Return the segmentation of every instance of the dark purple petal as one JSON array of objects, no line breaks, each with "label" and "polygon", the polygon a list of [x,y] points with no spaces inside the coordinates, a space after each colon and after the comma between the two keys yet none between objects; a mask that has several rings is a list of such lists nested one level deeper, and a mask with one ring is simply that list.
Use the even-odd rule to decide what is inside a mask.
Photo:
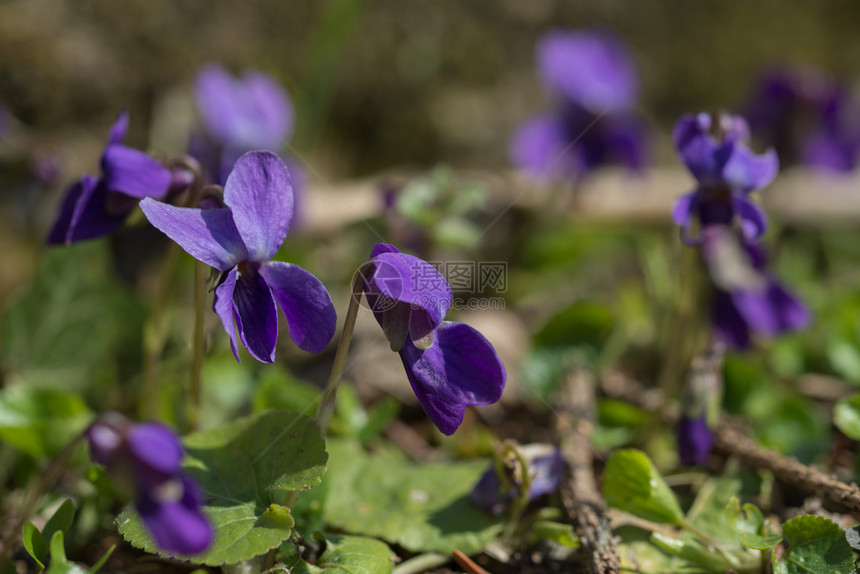
[{"label": "dark purple petal", "polygon": [[577,32],[571,33],[556,31],[544,36],[537,48],[537,65],[542,78],[552,93],[569,100],[596,114],[630,108],[637,96],[638,86],[635,66],[625,46],[612,35],[594,32]]},{"label": "dark purple petal", "polygon": [[235,315],[233,301],[233,297],[236,285],[238,272],[237,268],[233,268],[229,272],[223,273],[218,286],[214,289],[213,310],[219,318],[230,339],[231,349],[237,361],[240,361],[238,350],[236,326],[234,320]]},{"label": "dark purple petal", "polygon": [[213,538],[213,530],[208,520],[202,512],[190,478],[183,476],[170,482],[169,489],[176,492],[167,492],[165,488],[141,492],[136,502],[138,512],[158,547],[169,552],[188,555],[201,553],[209,547]]},{"label": "dark purple petal", "polygon": [[755,154],[744,146],[737,145],[722,171],[722,176],[725,182],[734,190],[745,192],[763,188],[771,183],[778,173],[779,165],[778,159],[775,151],[771,149],[761,155]]},{"label": "dark purple petal", "polygon": [[476,484],[470,494],[470,499],[473,504],[485,511],[495,516],[500,515],[507,507],[516,494],[512,491],[508,492],[504,499],[501,492],[502,488],[501,482],[496,472],[495,465],[491,464]]},{"label": "dark purple petal", "polygon": [[712,120],[709,114],[703,112],[695,115],[691,114],[684,114],[676,123],[673,129],[673,141],[676,149],[680,151],[685,148],[693,142],[701,138],[703,134],[708,134],[711,128]]},{"label": "dark purple petal", "polygon": [[283,162],[274,153],[262,151],[246,153],[237,161],[227,181],[224,191],[224,202],[232,211],[236,227],[247,249],[248,259],[255,262],[270,261],[282,244],[287,232],[293,211],[293,198],[289,172]]},{"label": "dark purple petal", "polygon": [[290,336],[301,349],[311,352],[319,352],[325,349],[335,333],[336,327],[336,313],[329,294],[321,282],[309,272],[293,264],[272,261],[261,265],[259,272],[271,290],[272,294],[284,313],[289,327]]},{"label": "dark purple petal", "polygon": [[434,266],[416,257],[402,253],[378,253],[374,260],[374,271],[366,282],[368,289],[373,293],[379,294],[411,307],[410,328],[414,340],[426,335],[442,321],[449,310],[452,300],[452,293],[447,281]]},{"label": "dark purple petal", "polygon": [[293,112],[292,103],[281,85],[266,74],[258,71],[250,71],[244,75],[243,79],[248,103],[258,119],[259,129],[255,135],[255,146],[272,149],[280,148],[285,140],[290,138],[293,126]]},{"label": "dark purple petal", "polygon": [[177,243],[187,252],[197,259],[221,271],[225,271],[248,259],[248,254],[234,222],[233,215],[229,209],[212,209],[180,208],[145,197],[140,203],[140,207],[151,224]]},{"label": "dark purple petal", "polygon": [[506,373],[502,363],[491,344],[475,329],[465,324],[454,322],[443,322],[435,329],[433,345],[424,351],[407,341],[400,354],[413,388],[418,387],[448,402],[470,405],[486,405],[496,402],[501,396],[504,389]]},{"label": "dark purple petal", "polygon": [[426,391],[425,388],[415,382],[410,375],[408,368],[407,375],[418,400],[428,417],[441,432],[450,437],[457,429],[461,425],[465,415],[465,405],[462,403],[452,403]]},{"label": "dark purple petal", "polygon": [[158,423],[141,423],[131,427],[126,436],[126,443],[131,454],[135,472],[135,478],[141,488],[151,488],[171,478],[179,471],[181,461],[183,457],[183,450],[178,439],[170,429]]},{"label": "dark purple petal", "polygon": [[119,115],[117,119],[111,127],[109,133],[107,146],[110,146],[120,144],[124,139],[128,129],[129,120],[129,116],[128,112],[124,110]]},{"label": "dark purple petal", "polygon": [[730,348],[741,349],[748,349],[751,345],[751,337],[750,330],[746,321],[735,306],[732,297],[726,292],[717,290],[713,295],[712,308],[712,324],[716,338]]},{"label": "dark purple petal", "polygon": [[575,176],[582,162],[573,142],[573,138],[569,137],[568,130],[561,117],[550,115],[535,118],[520,126],[511,140],[510,149],[511,160],[517,168],[528,171],[536,176],[554,178]]},{"label": "dark purple petal", "polygon": [[629,116],[608,116],[602,120],[603,124],[600,128],[602,132],[608,157],[618,162],[631,170],[638,171],[645,167],[647,160],[646,131],[640,122]]},{"label": "dark purple petal", "polygon": [[774,309],[779,321],[779,328],[781,332],[802,330],[808,326],[811,321],[811,314],[806,306],[780,284],[775,281],[771,281],[768,287],[768,291],[767,295]]},{"label": "dark purple petal", "polygon": [[377,243],[374,247],[370,255],[370,258],[373,259],[378,255],[382,253],[400,253],[400,250],[392,244],[382,243]]},{"label": "dark purple petal", "polygon": [[118,191],[130,196],[137,198],[149,197],[160,198],[167,194],[172,179],[170,170],[144,152],[120,145],[110,145],[105,150],[101,160],[101,165],[105,187],[111,191]]},{"label": "dark purple petal", "polygon": [[121,226],[134,206],[133,202],[127,205],[109,209],[108,200],[111,194],[101,184],[101,180],[86,175],[68,190],[57,218],[48,237],[48,244],[70,244],[77,241],[91,239],[110,234]]},{"label": "dark purple petal", "polygon": [[253,357],[259,361],[267,363],[274,362],[275,350],[278,333],[278,322],[277,307],[271,290],[259,272],[252,264],[247,264],[244,272],[239,272],[234,291],[233,300],[235,315],[240,337],[245,347]]},{"label": "dark purple petal", "polygon": [[679,457],[682,465],[689,466],[700,466],[705,464],[712,449],[715,433],[709,428],[705,417],[690,418],[682,416],[678,424],[677,432]]},{"label": "dark purple petal", "polygon": [[731,203],[733,209],[741,221],[741,228],[746,238],[751,239],[756,239],[764,233],[767,227],[767,219],[763,210],[754,202],[745,196],[737,193],[732,195]]}]

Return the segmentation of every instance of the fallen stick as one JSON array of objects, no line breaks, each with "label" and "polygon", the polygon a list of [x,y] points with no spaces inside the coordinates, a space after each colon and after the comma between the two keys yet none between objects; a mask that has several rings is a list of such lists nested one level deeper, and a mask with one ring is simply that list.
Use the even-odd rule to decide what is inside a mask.
[{"label": "fallen stick", "polygon": [[591,451],[590,438],[595,422],[595,385],[593,375],[579,369],[569,375],[557,400],[555,431],[560,441],[562,454],[569,467],[569,472],[560,489],[563,504],[568,517],[575,526],[582,545],[585,571],[590,574],[611,574],[619,572],[619,561],[615,540],[610,529],[606,504],[597,487],[592,468],[593,461]]},{"label": "fallen stick", "polygon": [[[813,467],[801,463],[792,457],[787,457],[762,446],[739,428],[738,424],[723,419],[718,426],[715,434],[714,449],[737,458],[749,467],[767,469],[779,480],[802,490],[813,492],[841,505],[854,513],[860,513],[860,487],[855,483],[846,483]],[[677,409],[658,405],[657,392],[644,388],[640,383],[624,377],[612,376],[603,381],[601,386],[604,393],[615,398],[622,399],[654,412],[660,412],[664,420],[669,424],[676,424],[679,417]]]}]

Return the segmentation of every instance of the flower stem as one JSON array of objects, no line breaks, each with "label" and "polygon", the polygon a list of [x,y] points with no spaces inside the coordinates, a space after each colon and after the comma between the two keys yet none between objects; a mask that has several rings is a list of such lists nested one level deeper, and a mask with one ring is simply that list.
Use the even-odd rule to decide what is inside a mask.
[{"label": "flower stem", "polygon": [[420,554],[405,561],[400,564],[393,570],[393,574],[419,574],[428,570],[442,565],[451,561],[450,556],[442,554],[431,553]]},{"label": "flower stem", "polygon": [[364,283],[365,273],[370,270],[372,263],[368,262],[361,267],[355,275],[353,282],[351,297],[337,350],[334,359],[329,379],[316,415],[315,421],[320,430],[321,436],[325,436],[334,413],[337,392],[343,375],[356,320]]},{"label": "flower stem", "polygon": [[204,321],[206,289],[205,264],[196,260],[194,271],[194,306],[195,312],[192,365],[189,386],[189,411],[188,416],[190,429],[193,431],[198,429],[201,415],[202,397],[202,390],[201,377],[204,352]]}]

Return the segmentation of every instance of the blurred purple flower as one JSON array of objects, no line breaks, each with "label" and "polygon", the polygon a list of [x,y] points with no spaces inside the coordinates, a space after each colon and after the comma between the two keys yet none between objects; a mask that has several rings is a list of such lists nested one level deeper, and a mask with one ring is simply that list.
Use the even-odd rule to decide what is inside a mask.
[{"label": "blurred purple flower", "polygon": [[538,74],[557,107],[554,112],[537,116],[521,126],[511,140],[510,153],[515,166],[539,176],[580,179],[592,169],[611,162],[617,162],[637,171],[645,164],[645,130],[632,112],[638,92],[638,82],[635,65],[625,46],[615,37],[606,33],[553,31],[540,40],[537,50]]},{"label": "blurred purple flower", "polygon": [[222,272],[215,288],[213,307],[229,336],[234,356],[239,360],[236,332],[237,326],[243,344],[253,357],[262,362],[273,362],[278,332],[278,305],[286,317],[291,337],[301,349],[320,353],[327,345],[335,332],[336,314],[329,295],[322,283],[310,273],[293,264],[271,260],[285,239],[293,212],[293,197],[289,170],[279,158],[270,151],[248,152],[237,161],[224,187],[224,207],[208,209],[174,207],[148,198],[141,202],[141,208],[150,222],[194,257]]},{"label": "blurred purple flower", "polygon": [[767,272],[765,254],[760,245],[738,238],[728,227],[721,225],[710,225],[703,229],[701,235],[701,250],[713,287],[712,322],[717,338],[728,346],[741,349],[750,347],[753,334],[770,337],[786,332],[802,330],[810,323],[811,316],[808,310],[794,295]]},{"label": "blurred purple flower", "polygon": [[100,237],[111,233],[120,227],[142,198],[148,197],[163,198],[170,192],[173,177],[170,170],[145,153],[122,145],[128,126],[128,113],[123,111],[111,128],[107,144],[101,158],[101,177],[86,175],[68,189],[59,213],[48,238],[48,244],[70,244],[77,241]]},{"label": "blurred purple flower", "polygon": [[506,376],[504,367],[491,344],[477,331],[468,325],[443,320],[452,303],[451,289],[444,277],[431,265],[416,257],[402,253],[392,245],[380,243],[371,252],[372,270],[366,273],[363,289],[369,305],[388,340],[392,350],[398,352],[410,383],[423,409],[442,433],[452,435],[463,421],[466,405],[486,405],[496,402],[503,392]]},{"label": "blurred purple flower", "polygon": [[845,88],[821,70],[811,67],[771,69],[760,77],[746,106],[746,114],[753,135],[776,149],[783,165],[800,164],[828,170],[846,172],[855,168],[860,150],[860,107]]},{"label": "blurred purple flower", "polygon": [[[533,500],[539,496],[554,492],[560,485],[567,470],[567,466],[558,448],[554,445],[535,443],[519,447],[527,463],[532,482],[529,491],[529,500]],[[494,515],[500,515],[518,497],[523,481],[517,470],[518,466],[517,460],[511,460],[502,467],[507,483],[512,486],[509,490],[504,489],[495,464],[490,465],[471,492],[470,498],[476,506]]]},{"label": "blurred purple flower", "polygon": [[765,214],[748,196],[753,191],[766,186],[774,179],[778,170],[778,161],[775,151],[769,150],[763,155],[756,155],[748,148],[749,132],[746,122],[740,116],[720,115],[716,123],[709,114],[683,115],[674,128],[673,138],[681,160],[698,182],[694,191],[679,198],[673,209],[673,220],[681,226],[685,242],[696,242],[689,236],[689,229],[697,219],[702,227],[715,224],[731,225],[734,217],[738,216],[743,234],[750,239],[758,238],[766,229],[767,223]]},{"label": "blurred purple flower", "polygon": [[183,451],[179,441],[170,429],[155,422],[132,424],[118,413],[107,413],[91,426],[86,432],[93,461],[105,466],[108,471],[135,500],[135,507],[160,549],[180,554],[196,554],[204,551],[212,543],[213,529],[201,509],[205,501],[198,485],[180,469]]},{"label": "blurred purple flower", "polygon": [[683,466],[699,466],[705,464],[711,451],[715,436],[714,430],[718,423],[721,404],[723,384],[722,374],[724,355],[724,346],[719,343],[694,358],[684,386],[681,403],[681,415],[677,429],[679,459]]}]

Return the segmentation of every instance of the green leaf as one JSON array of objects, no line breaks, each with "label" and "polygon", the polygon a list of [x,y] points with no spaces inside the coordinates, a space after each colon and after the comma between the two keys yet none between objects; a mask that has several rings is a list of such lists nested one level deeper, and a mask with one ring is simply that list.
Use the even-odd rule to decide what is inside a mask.
[{"label": "green leaf", "polygon": [[47,522],[41,534],[45,540],[52,540],[54,533],[58,531],[68,532],[72,525],[75,515],[75,507],[71,499],[66,499],[58,508]]},{"label": "green leaf", "polygon": [[840,431],[853,440],[860,440],[860,393],[858,393],[838,400],[834,408],[834,423]]},{"label": "green leaf", "polygon": [[367,455],[355,441],[330,439],[328,445],[332,463],[320,489],[315,489],[310,496],[327,489],[327,497],[323,505],[325,519],[329,524],[347,531],[378,537],[401,545],[410,551],[448,553],[456,548],[467,554],[478,552],[501,531],[504,522],[478,509],[468,500],[471,490],[488,466],[487,460],[477,460],[417,465],[395,449],[380,447],[374,455]]},{"label": "green leaf", "polygon": [[316,565],[311,565],[302,560],[292,570],[292,574],[318,574],[324,572],[331,574],[343,573],[348,574],[390,574],[393,569],[392,561],[395,555],[385,543],[377,539],[358,536],[345,536],[328,534],[318,536],[320,540],[325,540],[326,548]]},{"label": "green leaf", "polygon": [[706,546],[694,539],[678,539],[658,533],[653,533],[650,540],[659,548],[665,552],[697,565],[708,568],[715,572],[723,572],[740,568],[744,563],[745,557],[741,556],[736,553],[718,549],[711,546]]},{"label": "green leaf", "polygon": [[774,574],[848,574],[854,569],[854,555],[845,537],[845,533],[837,524],[823,517],[812,515],[805,515],[791,519],[783,524],[783,535],[789,546],[781,560],[776,560],[774,566]]},{"label": "green leaf", "polygon": [[0,439],[9,443],[25,453],[35,457],[49,457],[57,453],[87,426],[94,416],[78,395],[72,392],[30,388],[19,385],[12,385],[0,391]]},{"label": "green leaf", "polygon": [[549,540],[570,548],[575,549],[579,548],[581,544],[579,539],[575,534],[571,524],[557,522],[549,520],[538,520],[532,526],[529,531],[529,536],[532,542],[544,540]]},{"label": "green leaf", "polygon": [[634,449],[618,450],[611,455],[604,471],[603,495],[609,505],[654,522],[679,525],[683,520],[683,514],[675,496],[645,453]]},{"label": "green leaf", "polygon": [[733,541],[737,538],[735,532],[725,520],[725,509],[730,500],[740,493],[742,485],[741,480],[737,478],[720,477],[708,479],[700,488],[695,500],[687,513],[686,520],[698,529],[710,535],[717,540]]},{"label": "green leaf", "polygon": [[74,563],[69,561],[66,557],[64,545],[64,533],[61,531],[56,531],[52,537],[50,543],[50,550],[51,562],[44,574],[89,574],[86,570]]},{"label": "green leaf", "polygon": [[[290,536],[294,522],[288,507],[279,505],[288,491],[305,490],[319,484],[326,469],[325,445],[313,420],[302,414],[286,411],[265,411],[238,420],[223,427],[190,435],[183,440],[187,454],[183,466],[201,486],[210,502],[203,509],[216,531],[212,547],[200,556],[178,558],[213,566],[247,560],[279,545]],[[116,519],[120,534],[134,546],[153,553],[174,556],[157,548],[133,508],[129,506]]]},{"label": "green leaf", "polygon": [[724,510],[725,519],[732,530],[738,534],[741,543],[748,548],[759,550],[764,550],[774,547],[782,541],[782,536],[775,534],[770,535],[766,534],[764,517],[758,507],[749,503],[744,504],[742,513],[738,498],[732,498]]},{"label": "green leaf", "polygon": [[47,555],[48,549],[43,537],[36,526],[31,522],[27,522],[24,526],[22,534],[22,540],[25,549],[28,553],[36,562],[40,568],[45,568],[43,561]]}]

